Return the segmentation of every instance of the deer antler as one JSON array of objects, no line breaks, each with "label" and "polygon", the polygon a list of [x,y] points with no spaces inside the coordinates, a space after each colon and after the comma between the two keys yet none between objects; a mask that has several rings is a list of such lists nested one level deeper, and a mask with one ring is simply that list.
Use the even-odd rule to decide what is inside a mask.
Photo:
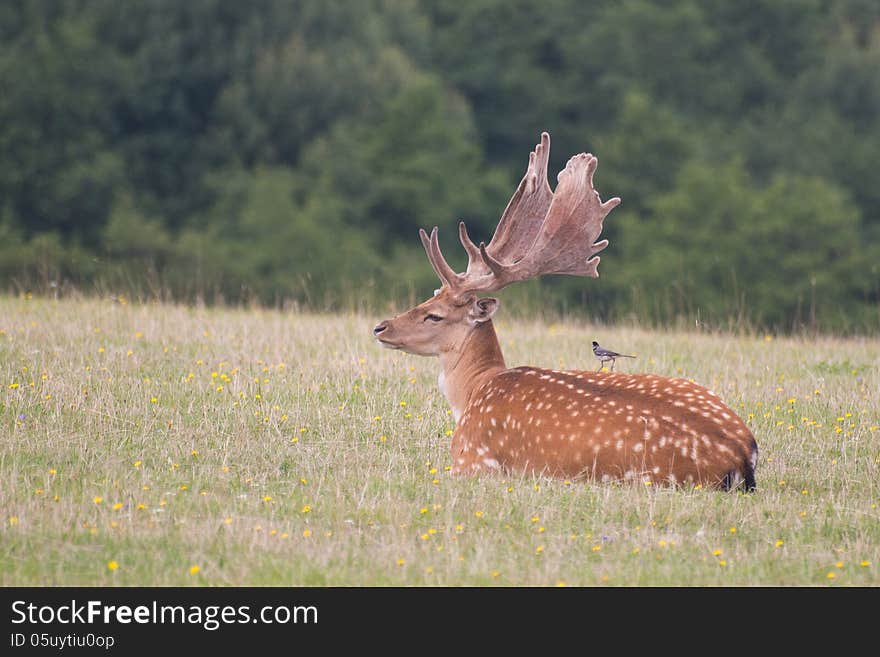
[{"label": "deer antler", "polygon": [[530,154],[527,171],[509,202],[487,247],[483,242],[478,247],[470,240],[464,221],[459,224],[459,238],[469,258],[467,270],[459,275],[451,268],[440,251],[436,226],[429,237],[424,230],[420,230],[420,236],[433,268],[443,283],[456,293],[476,291],[495,291],[513,283],[546,274],[562,274],[597,277],[600,258],[596,254],[608,245],[608,240],[596,241],[601,234],[604,217],[621,202],[617,196],[603,203],[593,185],[593,176],[599,162],[594,155],[583,153],[573,156],[559,175],[555,195],[547,182],[547,165],[549,156],[550,138],[546,132],[541,134],[541,141]]}]

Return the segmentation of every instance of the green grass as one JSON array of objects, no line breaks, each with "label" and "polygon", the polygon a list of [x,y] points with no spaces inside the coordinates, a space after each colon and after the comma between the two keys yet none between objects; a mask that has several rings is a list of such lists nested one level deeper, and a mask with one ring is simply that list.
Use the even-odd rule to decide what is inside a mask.
[{"label": "green grass", "polygon": [[556,585],[878,585],[880,565],[880,340],[714,335],[500,319],[497,329],[509,364],[595,369],[590,340],[640,356],[636,361],[618,362],[618,369],[689,377],[712,388],[746,419],[759,442],[758,492],[753,495],[517,477],[453,478],[448,473],[451,417],[436,384],[438,362],[379,349],[369,333],[378,317],[313,315],[256,310],[120,304],[104,300],[52,300],[0,297],[0,585]]}]

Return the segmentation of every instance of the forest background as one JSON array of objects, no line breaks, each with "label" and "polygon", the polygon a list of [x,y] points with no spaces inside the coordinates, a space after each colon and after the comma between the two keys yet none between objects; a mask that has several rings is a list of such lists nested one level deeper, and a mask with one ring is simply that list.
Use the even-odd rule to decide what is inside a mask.
[{"label": "forest background", "polygon": [[552,276],[504,293],[519,298],[518,309],[588,315],[598,321],[667,325],[695,321],[711,327],[877,333],[880,322],[880,6],[872,0],[616,0],[527,2],[519,0],[228,1],[224,0],[34,0],[0,4],[0,288],[19,293],[67,294],[73,291],[192,302],[297,306],[319,310],[382,309],[427,297],[437,284],[417,238],[417,228],[438,226],[444,250],[454,267],[465,264],[455,225],[464,218],[475,240],[488,239],[543,129],[552,134],[551,172],[560,171],[570,154],[590,150],[601,159],[596,184],[603,197],[621,196],[624,204],[605,223],[610,242],[598,282]]}]

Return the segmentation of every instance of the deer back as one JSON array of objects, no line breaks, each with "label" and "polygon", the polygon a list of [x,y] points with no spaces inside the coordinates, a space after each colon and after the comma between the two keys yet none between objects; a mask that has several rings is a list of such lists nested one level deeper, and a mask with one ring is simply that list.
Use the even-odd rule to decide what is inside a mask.
[{"label": "deer back", "polygon": [[521,366],[496,375],[473,394],[454,433],[452,449],[454,471],[497,469],[571,477],[587,476],[606,480],[639,478],[653,482],[681,483],[690,482],[728,488],[743,481],[752,486],[757,447],[751,432],[741,419],[711,391],[686,379],[617,373],[549,370]]}]

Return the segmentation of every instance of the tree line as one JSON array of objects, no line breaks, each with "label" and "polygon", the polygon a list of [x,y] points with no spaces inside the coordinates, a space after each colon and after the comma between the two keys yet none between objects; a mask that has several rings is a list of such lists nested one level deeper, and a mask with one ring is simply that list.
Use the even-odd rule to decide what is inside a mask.
[{"label": "tree line", "polygon": [[550,0],[538,3],[519,0],[254,0],[246,3],[227,0],[24,0],[0,5],[0,284],[11,290],[82,289],[205,301],[287,303],[323,308],[382,305],[426,296],[437,285],[417,238],[417,228],[439,226],[445,253],[454,266],[465,264],[455,225],[464,218],[476,240],[489,238],[542,130],[552,134],[551,171],[559,171],[571,154],[588,149],[601,159],[596,181],[602,196],[624,199],[604,225],[609,240],[598,281],[553,277],[504,293],[538,305],[615,322],[627,318],[663,325],[683,319],[718,326],[738,324],[778,329],[880,330],[880,53],[880,5],[872,0]]}]

